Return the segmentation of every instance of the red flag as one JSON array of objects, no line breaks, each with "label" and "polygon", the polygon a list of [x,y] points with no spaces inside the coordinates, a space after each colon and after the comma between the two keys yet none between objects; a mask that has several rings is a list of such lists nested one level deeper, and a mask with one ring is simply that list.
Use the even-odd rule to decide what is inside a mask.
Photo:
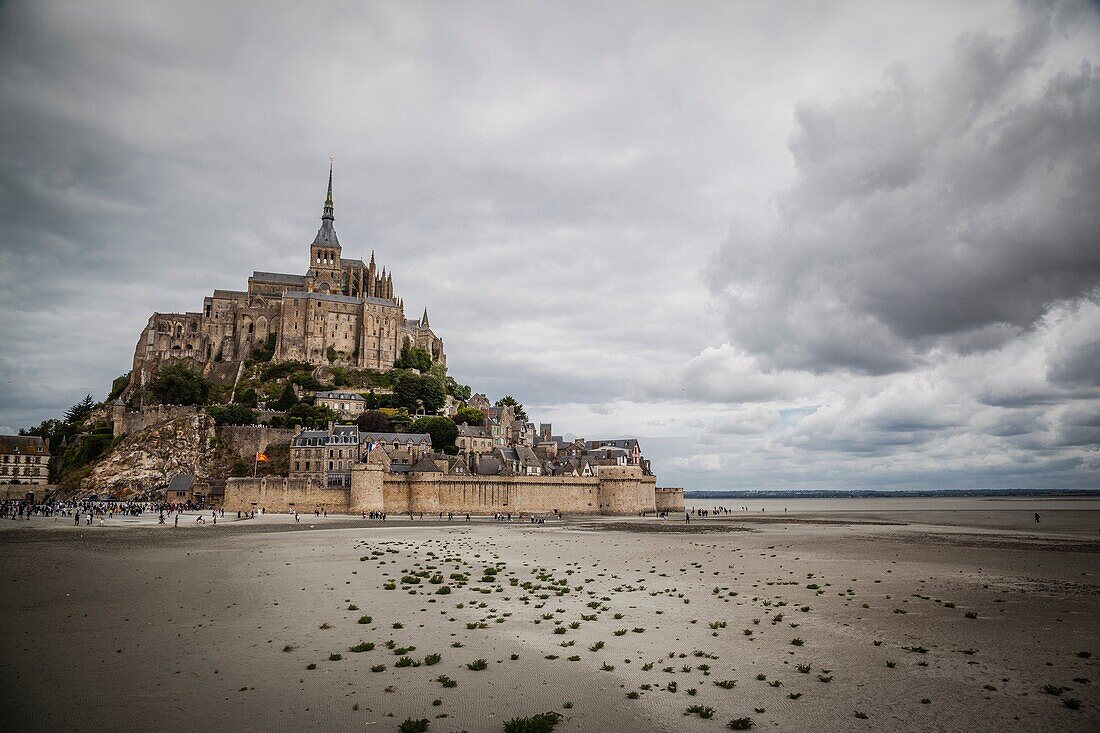
[{"label": "red flag", "polygon": [[268,456],[262,452],[258,452],[256,456],[256,462],[268,462]]}]

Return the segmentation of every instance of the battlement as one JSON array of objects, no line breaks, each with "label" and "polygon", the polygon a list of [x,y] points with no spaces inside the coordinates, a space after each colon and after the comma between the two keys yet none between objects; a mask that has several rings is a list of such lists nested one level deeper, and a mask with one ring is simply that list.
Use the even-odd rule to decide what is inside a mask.
[{"label": "battlement", "polygon": [[659,487],[654,489],[655,493],[656,510],[660,512],[685,512],[685,504],[684,489],[681,487]]},{"label": "battlement", "polygon": [[578,477],[453,475],[434,472],[389,473],[380,464],[358,463],[352,468],[351,489],[329,489],[304,479],[272,479],[232,478],[226,483],[225,510],[242,511],[263,507],[268,511],[310,510],[323,507],[330,513],[384,512],[394,514],[451,512],[456,514],[523,513],[549,514],[555,511],[566,514],[627,515],[657,511],[654,476],[645,476],[637,466],[604,467],[598,477]]}]

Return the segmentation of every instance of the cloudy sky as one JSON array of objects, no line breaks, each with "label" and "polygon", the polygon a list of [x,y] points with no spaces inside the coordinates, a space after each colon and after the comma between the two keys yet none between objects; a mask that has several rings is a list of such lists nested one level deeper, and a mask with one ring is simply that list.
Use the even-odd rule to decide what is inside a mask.
[{"label": "cloudy sky", "polygon": [[347,257],[379,256],[413,318],[427,304],[434,329],[444,337],[453,376],[494,398],[512,392],[557,431],[591,437],[639,436],[663,483],[694,488],[1100,486],[1100,13],[1088,3],[936,2],[402,3],[34,2],[0,5],[0,433],[38,423],[90,392],[102,399],[113,377],[128,370],[138,333],[151,312],[198,310],[212,288],[242,289],[252,269],[302,273],[320,216],[329,155],[335,158],[336,227]]}]

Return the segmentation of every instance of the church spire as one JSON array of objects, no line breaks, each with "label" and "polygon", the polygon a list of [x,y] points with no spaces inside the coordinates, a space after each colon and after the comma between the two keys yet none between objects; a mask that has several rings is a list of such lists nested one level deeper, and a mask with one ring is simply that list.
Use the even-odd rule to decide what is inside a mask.
[{"label": "church spire", "polygon": [[334,220],[334,215],[332,191],[333,158],[330,158],[330,170],[328,182],[327,196],[324,206],[322,220]]},{"label": "church spire", "polygon": [[322,222],[314,241],[313,245],[317,246],[332,247],[339,248],[340,246],[334,227],[334,221],[332,191],[332,158],[330,158],[330,169],[327,193],[323,214],[321,218]]},{"label": "church spire", "polygon": [[427,308],[425,307],[421,320],[420,324],[422,328],[429,328],[429,324]]}]

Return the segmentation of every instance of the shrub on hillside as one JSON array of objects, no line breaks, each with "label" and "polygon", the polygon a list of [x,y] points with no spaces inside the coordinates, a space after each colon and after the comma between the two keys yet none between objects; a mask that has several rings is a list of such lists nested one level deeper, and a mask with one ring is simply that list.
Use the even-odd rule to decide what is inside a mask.
[{"label": "shrub on hillside", "polygon": [[218,425],[251,425],[256,424],[257,420],[256,412],[240,404],[231,404],[222,406],[218,405],[212,406],[208,408],[208,412]]},{"label": "shrub on hillside", "polygon": [[175,361],[161,367],[153,379],[149,387],[150,393],[155,400],[162,404],[187,405],[201,405],[207,403],[210,393],[210,385],[197,371],[181,361]]}]

